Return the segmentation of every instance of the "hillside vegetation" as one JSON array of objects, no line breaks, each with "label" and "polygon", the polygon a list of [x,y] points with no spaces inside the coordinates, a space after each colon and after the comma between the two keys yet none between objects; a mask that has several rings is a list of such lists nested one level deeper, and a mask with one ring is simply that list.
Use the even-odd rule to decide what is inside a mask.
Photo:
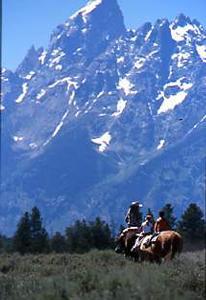
[{"label": "hillside vegetation", "polygon": [[21,256],[17,254],[8,255],[3,253],[0,257],[0,300],[75,300],[109,299],[113,300],[130,299],[142,300],[155,299],[179,299],[192,300],[205,298],[205,271],[204,267],[205,261],[204,251],[186,252],[181,255],[171,262],[166,262],[160,265],[147,263],[139,264],[124,258],[124,256],[115,254],[114,251],[109,250],[101,251],[94,250],[85,254],[67,254],[29,255]]}]

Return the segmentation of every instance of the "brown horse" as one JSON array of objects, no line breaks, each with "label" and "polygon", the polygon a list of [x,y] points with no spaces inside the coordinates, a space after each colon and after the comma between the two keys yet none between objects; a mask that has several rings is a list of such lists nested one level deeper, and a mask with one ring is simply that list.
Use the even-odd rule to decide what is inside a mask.
[{"label": "brown horse", "polygon": [[179,254],[182,250],[183,245],[183,241],[181,235],[178,233],[174,231],[170,230],[166,231],[162,231],[156,238],[154,242],[152,242],[148,247],[147,245],[147,241],[149,237],[146,236],[146,237],[142,239],[141,245],[132,249],[133,254],[134,258],[136,256],[141,258],[141,261],[146,260],[148,260],[152,262],[156,262],[160,263],[163,259],[173,259],[178,252]]},{"label": "brown horse", "polygon": [[155,262],[160,263],[164,259],[173,259],[178,252],[179,254],[182,250],[183,242],[182,238],[179,233],[170,230],[168,231],[163,231],[156,237],[155,241],[150,244],[152,245],[147,246],[147,242],[151,235],[143,238],[141,242],[141,245],[134,248],[135,242],[137,238],[139,232],[139,228],[135,227],[131,227],[124,230],[116,240],[117,245],[115,249],[116,253],[123,253],[127,256],[133,257],[137,261],[142,261],[147,260],[151,262]]}]

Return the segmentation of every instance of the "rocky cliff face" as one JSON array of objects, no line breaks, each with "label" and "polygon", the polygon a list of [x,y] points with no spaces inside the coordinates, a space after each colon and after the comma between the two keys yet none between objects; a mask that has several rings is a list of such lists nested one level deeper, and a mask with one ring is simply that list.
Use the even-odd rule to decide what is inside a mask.
[{"label": "rocky cliff face", "polygon": [[90,2],[53,31],[47,50],[31,48],[23,61],[14,73],[8,70],[2,69],[2,97],[1,108],[2,130],[2,172],[0,214],[0,231],[11,232],[21,212],[35,204],[39,206],[48,225],[56,230],[63,228],[77,218],[91,218],[97,215],[117,223],[122,221],[125,209],[131,200],[138,198],[148,207],[157,209],[166,202],[172,202],[179,214],[188,202],[193,201],[203,206],[204,200],[204,175],[206,100],[206,31],[196,20],[192,21],[183,15],[178,16],[171,24],[167,19],[158,20],[154,25],[147,23],[135,31],[125,29],[122,14],[115,0],[96,0]]}]

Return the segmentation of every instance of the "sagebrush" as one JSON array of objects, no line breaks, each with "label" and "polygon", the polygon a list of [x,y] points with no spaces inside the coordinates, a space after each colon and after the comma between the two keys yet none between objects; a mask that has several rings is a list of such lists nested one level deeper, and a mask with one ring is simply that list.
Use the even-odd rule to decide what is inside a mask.
[{"label": "sagebrush", "polygon": [[30,255],[23,256],[17,255],[4,255],[0,256],[0,300],[54,300],[109,299],[113,300],[130,299],[144,300],[153,299],[190,299],[192,300],[205,298],[204,251],[188,252],[181,255],[171,262],[166,262],[160,265],[147,263],[139,264],[124,258],[124,256],[118,255],[111,251],[100,251],[94,250],[88,253],[80,255],[74,254],[68,254]]}]

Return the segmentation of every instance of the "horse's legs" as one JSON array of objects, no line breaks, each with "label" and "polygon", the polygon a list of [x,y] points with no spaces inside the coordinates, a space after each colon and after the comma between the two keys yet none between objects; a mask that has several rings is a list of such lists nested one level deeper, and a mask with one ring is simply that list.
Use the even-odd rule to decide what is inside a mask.
[{"label": "horse's legs", "polygon": [[161,264],[162,260],[160,256],[153,254],[154,255],[149,255],[148,258],[149,262],[154,263],[156,263]]},{"label": "horse's legs", "polygon": [[135,262],[140,262],[140,258],[138,254],[136,253],[133,257]]},{"label": "horse's legs", "polygon": [[139,253],[137,249],[134,249],[130,251],[130,255],[133,259],[135,262],[139,262],[140,258],[140,257]]}]

